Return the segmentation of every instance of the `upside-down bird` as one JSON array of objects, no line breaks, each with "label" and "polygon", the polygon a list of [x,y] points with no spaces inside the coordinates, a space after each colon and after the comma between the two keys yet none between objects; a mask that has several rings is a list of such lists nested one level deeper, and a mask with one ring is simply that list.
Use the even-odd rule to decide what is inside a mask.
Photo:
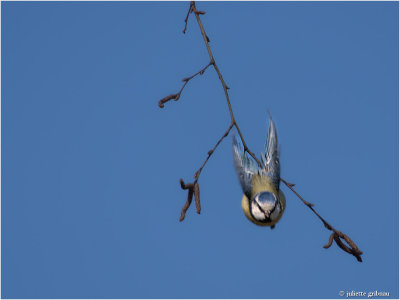
[{"label": "upside-down bird", "polygon": [[261,161],[262,167],[260,168],[254,160],[245,153],[243,145],[237,139],[233,134],[233,154],[235,167],[244,194],[242,200],[242,208],[247,218],[256,225],[263,226],[271,226],[271,230],[280,219],[285,209],[286,203],[285,196],[279,188],[280,182],[280,167],[278,145],[277,135],[275,126],[271,116],[270,121],[268,135],[265,144],[265,153],[261,153]]}]

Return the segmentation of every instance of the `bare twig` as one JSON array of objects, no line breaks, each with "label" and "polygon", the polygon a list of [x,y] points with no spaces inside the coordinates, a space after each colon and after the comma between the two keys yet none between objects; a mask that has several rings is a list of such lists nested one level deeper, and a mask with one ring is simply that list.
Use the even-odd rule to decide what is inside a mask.
[{"label": "bare twig", "polygon": [[210,63],[209,62],[206,66],[196,73],[189,77],[187,77],[181,80],[185,83],[183,85],[177,94],[172,94],[167,96],[160,100],[158,104],[160,108],[164,108],[164,103],[165,103],[171,100],[177,101],[180,97],[183,90],[189,81],[198,75],[203,75],[203,74],[207,68],[212,64]]},{"label": "bare twig", "polygon": [[200,175],[202,170],[211,156],[222,141],[229,133],[232,128],[233,128],[233,124],[231,124],[228,129],[224,134],[218,141],[214,147],[207,153],[207,157],[200,168],[196,172],[194,176],[194,182],[186,185],[182,179],[180,179],[181,188],[185,190],[188,189],[188,197],[186,202],[181,212],[181,215],[180,220],[181,222],[185,218],[186,212],[190,205],[192,201],[193,193],[194,193],[197,213],[200,214],[201,210],[200,197],[200,191],[198,181]]},{"label": "bare twig", "polygon": [[[312,210],[315,215],[322,221],[325,227],[329,230],[333,232],[330,237],[328,244],[323,246],[325,249],[329,248],[332,244],[334,239],[338,246],[346,252],[351,254],[355,256],[358,261],[362,262],[361,255],[362,253],[351,239],[346,235],[332,227],[329,223],[316,212],[314,208],[313,209],[314,204],[308,202],[301,197],[293,188],[294,184],[288,182],[281,178],[281,181],[294,193],[295,193],[298,198],[303,201],[304,204]],[[351,248],[351,249],[346,246],[340,239],[344,239]]]},{"label": "bare twig", "polygon": [[200,168],[199,169],[195,174],[194,177],[196,181],[197,181],[199,177],[202,170],[211,156],[222,141],[229,133],[231,130],[234,124],[232,123],[224,134],[219,140],[214,147],[214,148],[209,151],[208,150],[208,155],[207,157]]},{"label": "bare twig", "polygon": [[188,19],[191,12],[192,12],[192,8],[191,5],[189,5],[189,9],[186,16],[185,21],[185,26],[183,30],[184,35],[186,32]]},{"label": "bare twig", "polygon": [[[172,94],[163,98],[159,101],[159,105],[162,109],[165,103],[173,99],[177,101],[180,96],[182,91],[188,82],[197,75],[202,75],[207,68],[212,64],[223,87],[230,115],[231,123],[229,127],[213,148],[208,153],[207,157],[199,169],[195,173],[193,183],[185,184],[181,178],[180,182],[182,189],[188,190],[188,195],[187,200],[182,210],[180,220],[181,221],[185,218],[185,214],[191,203],[194,194],[198,214],[201,210],[200,201],[200,191],[198,182],[200,174],[207,163],[209,159],[225,137],[229,134],[232,128],[235,127],[243,144],[244,150],[246,152],[255,160],[260,167],[262,167],[260,162],[247,146],[239,127],[235,119],[232,108],[228,92],[229,88],[226,84],[215,60],[209,44],[210,40],[206,33],[200,18],[205,12],[196,10],[195,1],[191,1],[189,9],[185,19],[185,26],[183,32],[184,34],[187,28],[187,24],[190,13],[194,13],[206,46],[209,55],[210,61],[203,69],[191,76],[183,79],[184,83],[180,91],[176,94]],[[315,205],[307,201],[296,192],[294,188],[295,184],[288,182],[281,178],[281,181],[321,220],[326,228],[333,232],[330,236],[328,244],[323,246],[326,249],[330,247],[334,241],[344,251],[355,256],[358,261],[362,261],[361,257],[362,253],[351,239],[346,235],[332,227],[329,223],[318,214],[313,207]],[[341,241],[344,240],[349,246],[349,247]]]},{"label": "bare twig", "polygon": [[250,150],[247,146],[237,123],[234,116],[228,92],[228,88],[218,67],[213,56],[209,43],[209,39],[204,29],[203,25],[199,16],[201,13],[196,9],[195,2],[191,1],[192,10],[195,14],[198,23],[209,55],[211,63],[213,64],[214,68],[217,73],[223,87],[226,98],[227,104],[229,109],[231,121],[234,126],[235,126],[237,130],[241,140],[244,147],[244,151],[249,153],[261,168],[261,163],[257,158]]},{"label": "bare twig", "polygon": [[299,199],[303,201],[303,202],[306,206],[311,207],[315,205],[313,204],[309,202],[308,202],[299,195],[292,187],[296,185],[292,183],[289,183],[282,178],[281,177],[281,181],[291,189],[293,193],[295,193],[298,197]]},{"label": "bare twig", "polygon": [[187,82],[193,78],[198,75],[203,75],[203,74],[205,71],[212,63],[211,62],[209,63],[202,69],[198,72],[191,76],[183,79],[182,81],[185,82]]}]

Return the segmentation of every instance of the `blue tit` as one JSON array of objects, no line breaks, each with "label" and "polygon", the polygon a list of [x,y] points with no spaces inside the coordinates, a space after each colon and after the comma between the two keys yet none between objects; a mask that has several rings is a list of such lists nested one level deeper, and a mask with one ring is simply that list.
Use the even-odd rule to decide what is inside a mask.
[{"label": "blue tit", "polygon": [[265,145],[265,153],[261,153],[261,160],[262,168],[258,167],[256,162],[244,152],[244,147],[233,134],[233,154],[235,167],[244,194],[242,200],[242,208],[247,218],[256,225],[263,226],[271,226],[272,229],[280,219],[285,209],[286,203],[285,196],[279,188],[280,182],[280,167],[278,145],[277,135],[275,126],[271,116],[270,121],[267,139]]}]

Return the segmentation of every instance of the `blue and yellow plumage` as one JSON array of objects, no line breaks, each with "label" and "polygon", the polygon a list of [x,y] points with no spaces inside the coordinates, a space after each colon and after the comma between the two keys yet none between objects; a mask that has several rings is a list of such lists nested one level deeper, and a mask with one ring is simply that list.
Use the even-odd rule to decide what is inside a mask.
[{"label": "blue and yellow plumage", "polygon": [[261,158],[262,168],[258,167],[255,161],[244,152],[244,148],[234,135],[233,138],[233,152],[235,167],[244,194],[242,200],[242,208],[247,218],[256,225],[263,226],[271,226],[272,229],[280,219],[285,209],[286,203],[285,196],[279,188],[280,180],[280,168],[278,144],[276,129],[271,116],[267,139],[265,145],[265,153],[261,153]]}]

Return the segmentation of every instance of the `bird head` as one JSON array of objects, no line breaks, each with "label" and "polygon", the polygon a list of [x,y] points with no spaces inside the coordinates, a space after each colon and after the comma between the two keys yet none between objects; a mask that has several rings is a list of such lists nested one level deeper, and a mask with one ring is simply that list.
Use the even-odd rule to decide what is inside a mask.
[{"label": "bird head", "polygon": [[277,222],[282,210],[282,208],[279,201],[277,197],[274,193],[267,191],[263,191],[258,193],[253,197],[251,199],[249,203],[249,209],[250,213],[255,220],[262,223],[269,224]]}]

